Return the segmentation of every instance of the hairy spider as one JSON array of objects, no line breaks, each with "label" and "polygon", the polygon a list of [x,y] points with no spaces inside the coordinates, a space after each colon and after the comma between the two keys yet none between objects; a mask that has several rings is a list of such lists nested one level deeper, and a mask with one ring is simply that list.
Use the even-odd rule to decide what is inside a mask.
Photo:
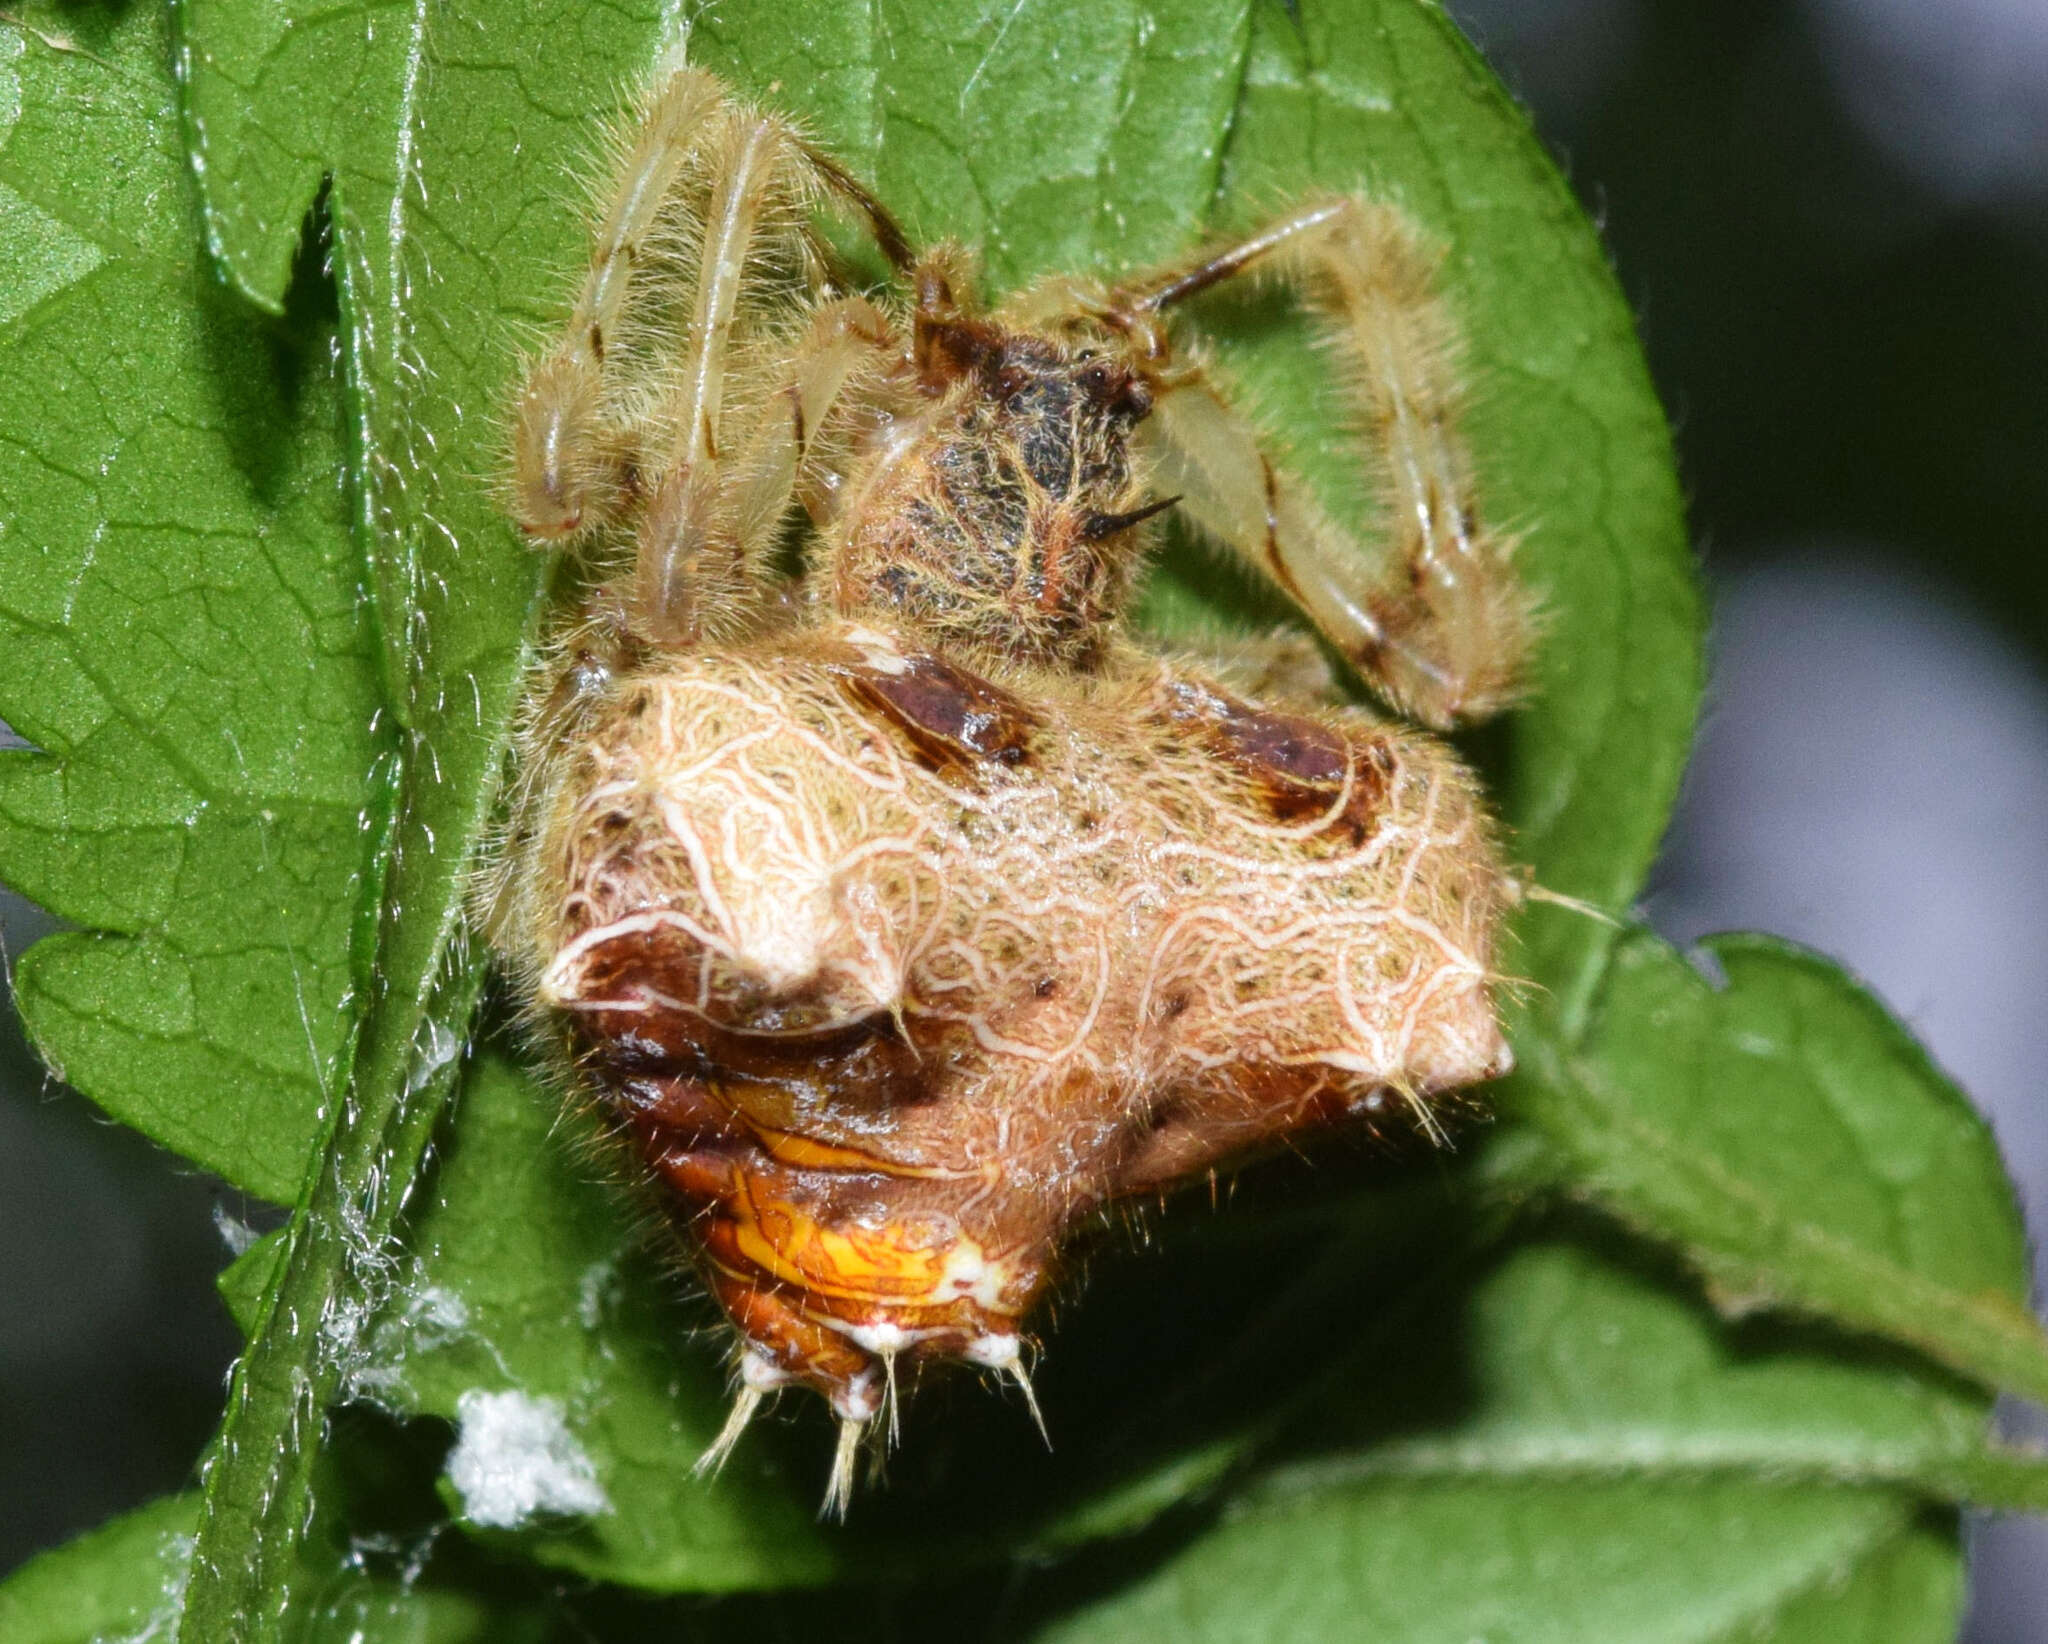
[{"label": "hairy spider", "polygon": [[[1304,1133],[1428,1104],[1509,1066],[1491,994],[1498,923],[1511,894],[1474,781],[1445,746],[1317,691],[1248,693],[1231,664],[1159,655],[1124,623],[1152,517],[1168,507],[1275,582],[1393,707],[1436,728],[1497,709],[1512,690],[1529,618],[1502,539],[1479,525],[1461,433],[1456,330],[1435,287],[1436,257],[1397,210],[1347,195],[1307,198],[1241,242],[1115,282],[1053,277],[982,313],[964,250],[913,251],[882,205],[784,119],[687,66],[663,74],[620,129],[583,288],[561,337],[528,368],[514,418],[508,506],[530,537],[571,553],[583,593],[548,645],[526,709],[511,819],[485,899],[489,929],[544,1038],[631,1144],[738,1337],[738,1400],[706,1463],[723,1458],[766,1391],[797,1383],[824,1393],[842,1422],[826,1508],[844,1511],[862,1433],[892,1401],[899,1366],[957,1359],[1026,1381],[1022,1344],[1065,1240],[1111,1201],[1164,1192]],[[1346,529],[1279,462],[1174,316],[1182,300],[1254,267],[1285,279],[1323,324],[1356,421],[1346,434],[1383,504],[1372,532]],[[822,226],[833,216],[868,234],[896,274],[882,295],[857,295]]]}]

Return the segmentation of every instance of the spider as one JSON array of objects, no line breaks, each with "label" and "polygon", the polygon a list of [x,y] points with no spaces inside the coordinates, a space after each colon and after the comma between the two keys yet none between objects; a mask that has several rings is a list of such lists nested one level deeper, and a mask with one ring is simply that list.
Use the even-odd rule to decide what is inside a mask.
[{"label": "spider", "polygon": [[[1498,924],[1515,893],[1474,780],[1442,742],[1338,701],[1306,636],[1230,658],[1162,654],[1126,622],[1156,516],[1167,510],[1274,582],[1392,708],[1437,729],[1506,704],[1531,622],[1504,537],[1480,525],[1461,431],[1456,330],[1435,284],[1437,256],[1397,209],[1346,194],[1305,198],[1245,239],[1118,280],[1054,276],[985,311],[965,249],[915,249],[880,203],[793,124],[689,65],[663,71],[615,133],[587,274],[560,336],[528,365],[512,417],[507,508],[536,544],[565,553],[574,587],[529,689],[504,840],[483,896],[486,926],[542,1040],[630,1146],[686,1251],[735,1328],[738,1395],[703,1465],[722,1462],[766,1393],[795,1384],[824,1394],[840,1421],[825,1511],[844,1514],[863,1435],[895,1425],[900,1370],[956,1360],[1015,1379],[1037,1418],[1025,1365],[1032,1312],[1073,1236],[1113,1202],[1167,1191],[1326,1127],[1374,1127],[1405,1107],[1434,1135],[1431,1101],[1510,1066],[1493,999]],[[1250,270],[1284,280],[1322,325],[1354,417],[1344,438],[1381,498],[1373,530],[1354,532],[1322,507],[1207,363],[1180,305]],[[864,295],[838,249],[849,232],[872,241],[891,275]]]}]

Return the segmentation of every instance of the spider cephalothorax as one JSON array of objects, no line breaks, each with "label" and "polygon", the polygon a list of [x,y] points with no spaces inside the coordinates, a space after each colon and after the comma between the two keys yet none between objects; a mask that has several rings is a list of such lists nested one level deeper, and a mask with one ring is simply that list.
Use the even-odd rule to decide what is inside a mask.
[{"label": "spider cephalothorax", "polygon": [[837,610],[915,624],[937,642],[989,649],[1010,660],[1077,670],[1098,665],[1139,564],[1129,536],[1160,504],[1146,505],[1130,435],[1151,409],[1151,395],[1136,371],[1102,351],[956,314],[949,283],[930,271],[921,280],[910,351],[928,408],[912,416],[849,502],[847,523],[836,544],[830,597]]},{"label": "spider cephalothorax", "polygon": [[[1271,577],[1390,701],[1434,725],[1493,710],[1511,688],[1527,615],[1500,541],[1479,525],[1459,432],[1453,331],[1433,287],[1433,262],[1398,213],[1348,196],[1310,201],[1236,246],[1112,285],[1061,277],[980,314],[957,249],[914,255],[881,206],[781,120],[689,68],[662,77],[624,134],[582,296],[560,342],[531,367],[516,415],[511,508],[527,532],[577,553],[588,591],[536,674],[489,924],[537,1022],[633,1146],[739,1336],[741,1392],[720,1455],[766,1390],[796,1382],[826,1394],[843,1421],[829,1501],[844,1506],[857,1444],[904,1364],[954,1359],[1012,1374],[1063,1243],[1115,1199],[1164,1192],[1315,1129],[1411,1110],[1507,1066],[1491,995],[1497,925],[1510,894],[1474,782],[1442,744],[1316,694],[1233,688],[1245,664],[1158,656],[1123,625],[1150,517],[1167,506]],[[1256,263],[1287,275],[1328,328],[1357,412],[1356,447],[1385,504],[1375,532],[1345,530],[1322,509],[1168,321],[1179,300]],[[825,210],[867,227],[902,288],[854,296],[814,219]],[[790,516],[811,533],[800,575],[775,570]]]}]

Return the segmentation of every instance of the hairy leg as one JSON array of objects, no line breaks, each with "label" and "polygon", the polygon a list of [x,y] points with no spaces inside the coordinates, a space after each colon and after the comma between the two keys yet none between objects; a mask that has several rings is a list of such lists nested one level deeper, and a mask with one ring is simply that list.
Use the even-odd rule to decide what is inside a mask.
[{"label": "hairy leg", "polygon": [[696,543],[691,598],[703,621],[746,612],[773,582],[769,562],[781,523],[795,498],[820,522],[840,496],[836,480],[848,463],[861,411],[892,403],[887,380],[901,357],[888,317],[865,298],[842,298],[821,305],[786,355],[765,371],[771,388],[735,432],[733,453],[724,463],[719,495],[702,505],[691,527]]},{"label": "hairy leg", "polygon": [[681,367],[648,419],[668,434],[636,536],[631,608],[636,633],[657,644],[693,643],[705,625],[754,602],[778,524],[798,487],[839,455],[834,407],[877,392],[896,357],[893,332],[883,311],[861,298],[826,298],[825,257],[810,220],[818,205],[852,207],[892,261],[909,257],[907,248],[883,209],[779,118],[733,104],[706,153],[703,225],[690,261]]},{"label": "hairy leg", "polygon": [[[1308,203],[1243,242],[1195,262],[1136,277],[1105,296],[1096,317],[1130,336],[1154,387],[1154,412],[1140,430],[1160,492],[1180,494],[1183,512],[1207,534],[1269,574],[1396,708],[1434,727],[1486,716],[1511,701],[1531,627],[1531,607],[1510,566],[1512,541],[1482,523],[1461,423],[1464,409],[1457,327],[1437,288],[1438,257],[1401,213],[1387,206],[1341,196]],[[1166,309],[1255,266],[1281,274],[1324,326],[1341,378],[1359,454],[1379,505],[1375,534],[1341,524],[1272,454],[1274,444],[1195,356],[1176,360],[1161,320]]]},{"label": "hairy leg", "polygon": [[615,139],[585,280],[559,341],[529,370],[514,423],[513,510],[524,530],[541,541],[571,542],[615,522],[634,528],[635,570],[623,592],[626,622],[639,640],[671,644],[695,638],[706,601],[746,595],[792,494],[834,451],[818,438],[836,404],[872,385],[889,325],[871,303],[828,298],[827,255],[812,223],[821,205],[857,219],[893,265],[908,266],[913,254],[885,209],[787,122],[734,100],[711,75],[684,67],[660,77]]},{"label": "hairy leg", "polygon": [[632,125],[613,140],[607,205],[592,238],[589,264],[574,309],[556,344],[530,368],[517,407],[513,439],[513,512],[524,531],[538,539],[561,542],[581,536],[615,515],[626,500],[633,456],[606,370],[608,349],[617,342],[634,277],[650,262],[651,241],[684,173],[725,101],[720,84],[708,74],[685,68],[661,80],[638,104]]},{"label": "hairy leg", "polygon": [[1297,626],[1284,625],[1261,634],[1219,633],[1176,647],[1220,683],[1259,702],[1324,707],[1342,705],[1346,700],[1325,654],[1314,637]]},{"label": "hairy leg", "polygon": [[721,120],[706,155],[707,198],[685,294],[687,325],[679,368],[651,421],[667,430],[666,449],[655,460],[656,478],[637,531],[632,603],[636,629],[656,644],[686,642],[696,637],[701,616],[696,584],[701,558],[718,537],[730,494],[723,421],[727,369],[750,272],[759,272],[803,230],[814,184],[794,135],[782,121],[748,110],[730,109]]}]

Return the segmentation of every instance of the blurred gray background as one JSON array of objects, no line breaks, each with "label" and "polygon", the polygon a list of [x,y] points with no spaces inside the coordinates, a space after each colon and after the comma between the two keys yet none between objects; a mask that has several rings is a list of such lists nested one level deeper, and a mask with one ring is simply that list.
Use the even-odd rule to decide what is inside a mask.
[{"label": "blurred gray background", "polygon": [[[1728,927],[1776,931],[1832,953],[1860,973],[1925,1040],[1992,1119],[2040,1234],[2048,1170],[2048,648],[2048,0],[1459,0],[1451,7],[1522,98],[1606,232],[1675,422],[1695,523],[1715,593],[1714,682],[1699,750],[1646,910],[1674,940]],[[249,1208],[45,1080],[8,1015],[0,1033],[0,1569],[185,1481],[215,1418],[234,1339],[210,1284],[225,1255],[219,1222]],[[2048,1644],[2048,1523],[1992,1520],[1977,1525],[1970,1644]],[[48,927],[32,908],[0,898],[10,953]]]}]

